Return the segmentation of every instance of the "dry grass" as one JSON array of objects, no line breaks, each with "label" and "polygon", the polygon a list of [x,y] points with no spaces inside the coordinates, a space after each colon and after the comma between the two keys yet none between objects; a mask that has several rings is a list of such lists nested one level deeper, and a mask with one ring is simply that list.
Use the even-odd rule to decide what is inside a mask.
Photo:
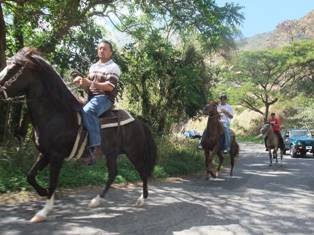
[{"label": "dry grass", "polygon": [[[237,112],[238,110],[236,106],[234,109],[235,114],[233,120],[232,118],[231,129],[238,135],[244,135],[253,130],[253,133],[255,129],[258,130],[262,127],[263,122],[263,118],[259,113],[248,110],[245,110],[241,112]],[[186,130],[196,130],[201,134],[202,134],[207,124],[207,116],[204,116],[197,120],[189,120],[187,124],[186,125]],[[260,122],[260,126],[256,125],[252,120],[261,120]]]}]

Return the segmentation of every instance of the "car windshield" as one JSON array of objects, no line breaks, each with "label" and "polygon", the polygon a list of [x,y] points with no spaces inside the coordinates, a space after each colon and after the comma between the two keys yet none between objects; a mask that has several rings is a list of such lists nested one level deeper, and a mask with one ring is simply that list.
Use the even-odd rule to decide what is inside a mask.
[{"label": "car windshield", "polygon": [[290,136],[310,136],[310,132],[307,130],[291,130],[290,132]]}]

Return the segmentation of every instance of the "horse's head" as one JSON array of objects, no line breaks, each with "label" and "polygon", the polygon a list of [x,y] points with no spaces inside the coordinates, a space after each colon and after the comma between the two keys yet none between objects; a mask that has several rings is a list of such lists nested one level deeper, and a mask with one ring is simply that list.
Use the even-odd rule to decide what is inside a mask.
[{"label": "horse's head", "polygon": [[7,61],[7,66],[1,71],[0,76],[0,99],[4,100],[8,100],[10,98],[18,96],[24,95],[26,88],[30,85],[30,81],[25,78],[30,78],[33,76],[29,76],[29,69],[33,66],[33,62],[27,56],[35,51],[29,48],[23,48],[13,57]]},{"label": "horse's head", "polygon": [[210,103],[206,105],[203,109],[203,113],[204,115],[213,116],[217,115],[219,116],[217,109],[218,103],[219,102],[214,101],[210,101]]},{"label": "horse's head", "polygon": [[263,135],[266,135],[269,131],[270,128],[272,128],[272,126],[270,122],[265,122],[263,127],[260,129],[260,133]]}]

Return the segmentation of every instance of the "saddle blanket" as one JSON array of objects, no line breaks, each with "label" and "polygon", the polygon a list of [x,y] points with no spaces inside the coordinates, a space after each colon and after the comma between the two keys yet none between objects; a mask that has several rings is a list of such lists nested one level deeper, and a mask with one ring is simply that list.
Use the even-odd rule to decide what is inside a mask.
[{"label": "saddle blanket", "polygon": [[127,124],[135,120],[129,112],[125,110],[117,109],[105,113],[99,118],[100,126],[101,124],[101,129],[113,127],[122,126]]}]

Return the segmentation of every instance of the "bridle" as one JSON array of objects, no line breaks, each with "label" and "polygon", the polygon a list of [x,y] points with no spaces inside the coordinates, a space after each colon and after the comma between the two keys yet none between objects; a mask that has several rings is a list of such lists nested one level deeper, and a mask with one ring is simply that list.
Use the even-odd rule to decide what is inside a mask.
[{"label": "bridle", "polygon": [[[221,117],[219,116],[221,115],[217,114],[211,116],[208,111],[208,118],[210,119],[218,117]],[[207,105],[206,107],[208,107]]]},{"label": "bridle", "polygon": [[6,89],[12,85],[22,73],[27,64],[27,63],[20,67],[20,68],[11,78],[4,83],[4,86],[1,86],[0,84],[0,93],[2,93],[4,94],[4,98],[3,101],[12,101],[19,100],[23,98],[24,98],[24,96],[20,96],[12,98],[9,98],[7,94]]},{"label": "bridle", "polygon": [[270,124],[268,123],[267,123],[260,129],[262,130],[260,130],[262,134],[266,136],[267,135],[268,135],[270,131],[269,132],[269,128],[271,128]]}]

